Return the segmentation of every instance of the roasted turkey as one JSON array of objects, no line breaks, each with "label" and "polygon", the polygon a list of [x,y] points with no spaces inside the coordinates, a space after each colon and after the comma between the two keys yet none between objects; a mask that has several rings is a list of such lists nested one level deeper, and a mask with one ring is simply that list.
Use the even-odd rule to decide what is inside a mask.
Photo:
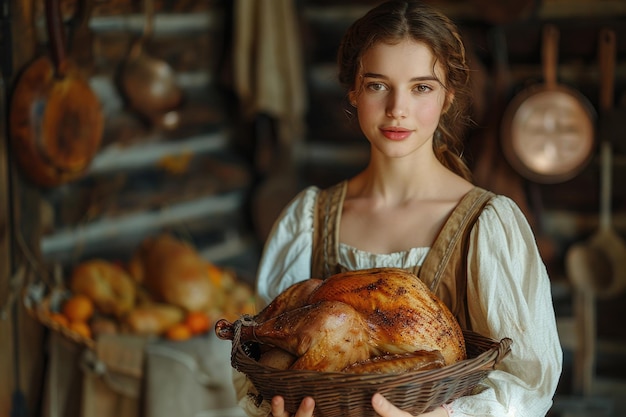
[{"label": "roasted turkey", "polygon": [[[253,325],[241,327],[240,342],[256,341],[271,349],[272,355],[280,358],[279,362],[292,369],[322,371],[365,372],[369,373],[403,371],[414,369],[429,369],[446,365],[465,359],[466,355],[463,334],[454,316],[417,276],[401,269],[393,268],[377,268],[336,274],[324,280],[309,279],[293,285],[280,294],[264,309],[253,318]],[[216,333],[220,338],[234,340],[235,324],[220,319],[216,325]],[[276,355],[277,348],[285,354]]]}]

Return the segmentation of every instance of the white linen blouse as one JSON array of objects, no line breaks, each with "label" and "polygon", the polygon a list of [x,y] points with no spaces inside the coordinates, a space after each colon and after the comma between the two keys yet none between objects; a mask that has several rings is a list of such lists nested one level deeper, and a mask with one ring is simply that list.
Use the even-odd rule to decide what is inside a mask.
[{"label": "white linen blouse", "polygon": [[[479,393],[454,400],[448,407],[448,412],[455,416],[501,416],[534,417],[544,416],[549,411],[562,369],[562,352],[557,331],[549,277],[539,253],[533,233],[523,213],[511,199],[498,195],[487,204],[471,232],[467,266],[467,299],[472,330],[498,340],[507,336],[513,340],[511,352],[482,383],[487,388]],[[312,186],[303,190],[285,207],[271,232],[264,249],[257,276],[256,290],[261,308],[292,284],[310,278],[315,200],[320,188]],[[387,254],[370,253],[339,243],[339,263],[349,270],[383,267],[409,268],[415,265],[421,265],[429,251],[429,247],[417,247],[406,251]]]}]

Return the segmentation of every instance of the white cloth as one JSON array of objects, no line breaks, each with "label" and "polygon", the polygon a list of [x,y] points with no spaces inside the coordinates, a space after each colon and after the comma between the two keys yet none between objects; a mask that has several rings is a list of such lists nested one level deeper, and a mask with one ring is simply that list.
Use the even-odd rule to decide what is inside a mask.
[{"label": "white cloth", "polygon": [[[533,417],[544,416],[549,411],[562,369],[562,352],[557,331],[549,278],[544,264],[538,251],[532,230],[520,209],[512,200],[504,196],[496,196],[484,209],[471,233],[468,257],[468,299],[470,320],[474,331],[498,340],[507,336],[513,340],[512,351],[483,382],[489,388],[478,394],[458,399],[449,404],[454,416],[502,416]],[[261,303],[268,303],[290,285],[310,277],[315,198],[320,189],[310,186],[301,192],[283,211],[268,239],[258,271],[257,292]],[[371,254],[340,243],[339,263],[350,270],[378,267],[396,267],[407,268],[416,264],[421,265],[429,249],[424,247],[414,248],[406,252],[387,254]]]}]

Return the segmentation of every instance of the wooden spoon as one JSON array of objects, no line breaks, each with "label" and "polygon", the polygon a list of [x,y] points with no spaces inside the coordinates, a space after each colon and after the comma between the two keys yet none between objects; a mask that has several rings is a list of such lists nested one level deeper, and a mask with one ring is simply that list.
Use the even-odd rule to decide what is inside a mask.
[{"label": "wooden spoon", "polygon": [[[602,137],[600,147],[600,197],[599,230],[591,236],[586,245],[574,245],[567,255],[566,260],[571,278],[578,287],[601,297],[614,296],[626,288],[626,245],[621,237],[613,228],[611,222],[612,184],[612,151],[611,138]],[[600,99],[601,115],[608,115],[612,111],[614,88],[615,42],[615,33],[610,30],[602,30],[600,36],[599,53],[601,78]]]}]

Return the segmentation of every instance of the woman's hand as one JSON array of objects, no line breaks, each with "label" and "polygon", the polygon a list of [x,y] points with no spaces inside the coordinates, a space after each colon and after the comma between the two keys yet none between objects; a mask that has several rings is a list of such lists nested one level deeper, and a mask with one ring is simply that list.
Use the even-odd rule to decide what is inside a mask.
[{"label": "woman's hand", "polygon": [[[388,401],[383,395],[377,393],[372,396],[372,405],[375,411],[382,417],[413,417],[410,413],[401,410]],[[443,407],[439,407],[432,411],[418,416],[419,417],[448,417],[447,411]]]},{"label": "woman's hand", "polygon": [[[313,398],[309,397],[305,397],[302,401],[297,411],[294,415],[294,417],[312,417],[315,404]],[[285,410],[284,405],[284,401],[283,397],[279,396],[275,396],[272,398],[271,405],[272,415],[275,417],[290,417],[290,414]]]},{"label": "woman's hand", "polygon": [[[377,393],[372,398],[372,405],[375,411],[382,417],[412,417],[412,415],[399,409],[390,402],[381,394]],[[297,411],[293,417],[312,417],[315,403],[312,397],[305,397],[301,403]],[[274,396],[271,402],[271,408],[273,417],[291,417],[284,407],[284,399],[280,396]],[[443,407],[439,407],[428,413],[421,414],[416,417],[449,417],[447,412]]]}]

